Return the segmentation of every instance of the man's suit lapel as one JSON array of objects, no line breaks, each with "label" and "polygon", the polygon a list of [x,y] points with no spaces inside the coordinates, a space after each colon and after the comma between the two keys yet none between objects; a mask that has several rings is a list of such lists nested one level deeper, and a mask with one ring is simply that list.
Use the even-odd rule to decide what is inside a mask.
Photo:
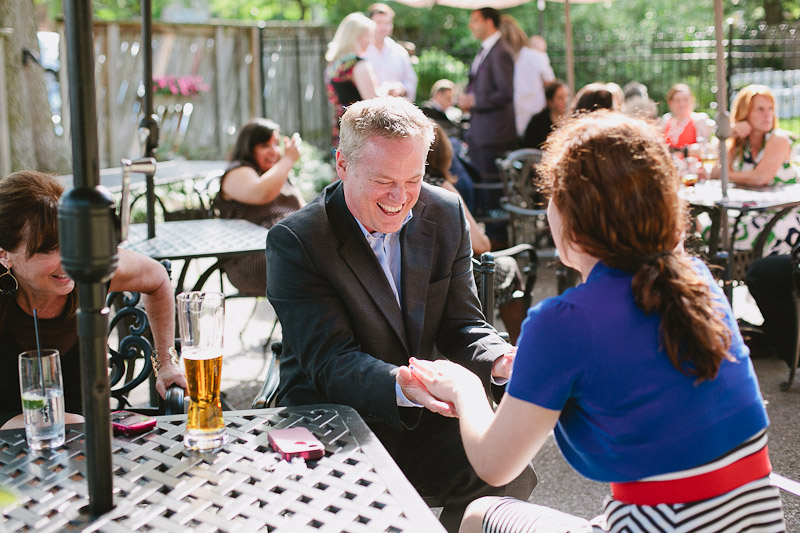
[{"label": "man's suit lapel", "polygon": [[339,250],[340,255],[361,285],[365,293],[373,300],[397,335],[408,353],[413,354],[409,349],[409,342],[405,329],[403,317],[392,290],[386,277],[375,255],[364,238],[358,225],[346,206],[341,185],[332,190],[326,191],[326,209],[332,230],[341,243]]},{"label": "man's suit lapel", "polygon": [[[425,203],[419,199],[413,210],[413,216],[401,233],[402,265],[402,291],[403,313],[412,356],[419,351],[424,325],[425,309],[429,284],[436,230],[436,223],[424,217]],[[413,284],[405,280],[414,280]]]}]

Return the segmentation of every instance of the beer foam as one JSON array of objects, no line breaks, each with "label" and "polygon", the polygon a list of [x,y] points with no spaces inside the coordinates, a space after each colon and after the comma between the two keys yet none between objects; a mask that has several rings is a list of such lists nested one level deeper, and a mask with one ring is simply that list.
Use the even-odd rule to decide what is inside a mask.
[{"label": "beer foam", "polygon": [[181,350],[181,355],[183,359],[198,360],[208,360],[218,358],[222,356],[222,348],[201,348],[189,347]]}]

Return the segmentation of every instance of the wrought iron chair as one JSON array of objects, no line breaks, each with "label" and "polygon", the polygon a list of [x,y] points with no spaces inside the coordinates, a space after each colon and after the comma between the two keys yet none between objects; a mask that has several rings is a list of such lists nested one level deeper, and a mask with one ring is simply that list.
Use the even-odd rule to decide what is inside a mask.
[{"label": "wrought iron chair", "polygon": [[796,244],[793,248],[791,253],[792,275],[792,282],[793,290],[792,295],[795,308],[795,316],[798,323],[798,327],[796,332],[794,362],[790,366],[789,376],[787,382],[780,384],[781,390],[788,390],[793,383],[795,376],[797,367],[800,362],[800,244]]},{"label": "wrought iron chair", "polygon": [[[153,351],[153,344],[147,316],[143,308],[139,304],[142,295],[135,292],[125,293],[109,292],[105,303],[110,307],[116,303],[117,310],[109,325],[109,330],[116,338],[115,348],[109,345],[109,381],[111,389],[111,395],[117,402],[116,409],[126,409],[149,415],[175,414],[184,413],[184,390],[178,386],[169,387],[165,400],[161,399],[155,389],[155,378],[150,357]],[[150,406],[132,407],[128,395],[137,387],[148,381]]]},{"label": "wrought iron chair", "polygon": [[[243,298],[254,298],[254,304],[252,310],[240,332],[240,340],[255,315],[259,301],[263,300],[267,295],[239,291],[233,292],[225,291],[225,279],[227,275],[225,271],[225,261],[219,259],[213,266],[204,272],[204,276],[199,279],[196,285],[202,287],[206,281],[216,273],[219,277],[219,291],[225,293],[226,299]],[[199,197],[207,218],[219,218],[219,212],[215,205],[215,200],[220,192],[222,174],[213,174],[206,178],[196,189],[196,193]],[[276,316],[269,334],[263,345],[263,349],[265,356],[271,344],[272,339],[279,324]]]},{"label": "wrought iron chair", "polygon": [[558,262],[556,269],[557,286],[559,294],[577,283],[578,277],[576,272],[561,263],[550,232],[546,214],[546,201],[538,184],[536,167],[542,160],[542,151],[537,149],[525,148],[513,151],[504,158],[495,161],[502,173],[506,196],[500,200],[502,208],[509,213],[509,218],[512,244],[528,243],[535,249],[537,257]]},{"label": "wrought iron chair", "polygon": [[271,344],[272,356],[267,364],[267,373],[261,388],[251,403],[251,409],[258,409],[275,406],[275,400],[280,380],[279,365],[279,361],[282,350],[282,341],[276,341]]}]

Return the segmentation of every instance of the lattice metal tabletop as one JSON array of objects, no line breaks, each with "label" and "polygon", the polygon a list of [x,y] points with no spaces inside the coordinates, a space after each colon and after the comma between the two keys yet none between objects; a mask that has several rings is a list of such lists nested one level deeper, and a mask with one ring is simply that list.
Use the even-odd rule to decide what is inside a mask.
[{"label": "lattice metal tabletop", "polygon": [[135,224],[130,226],[130,236],[124,247],[156,259],[184,260],[205,257],[213,257],[222,258],[231,256],[264,253],[268,230],[250,222],[239,219],[201,219],[195,220],[163,222],[158,224],[155,238],[147,239],[146,224]]},{"label": "lattice metal tabletop", "polygon": [[[181,444],[186,415],[159,417],[156,429],[137,437],[122,437],[113,439],[114,509],[93,521],[79,511],[88,503],[84,446],[80,425],[68,428],[66,445],[57,451],[34,454],[27,448],[23,430],[0,431],[0,484],[11,487],[21,497],[17,505],[3,509],[2,531],[56,531],[71,530],[114,532],[131,531],[268,532],[438,532],[445,531],[387,453],[355,411],[344,406],[324,405],[304,407],[225,412],[225,420],[230,441],[223,450],[213,454],[190,452]],[[285,462],[270,448],[267,437],[269,430],[301,425],[312,431],[326,446],[325,456],[318,460]]]},{"label": "lattice metal tabletop", "polygon": [[[186,161],[161,161],[157,163],[156,173],[154,177],[154,182],[156,186],[178,182],[205,178],[212,175],[221,175],[230,163],[223,160],[188,160]],[[121,191],[122,175],[122,169],[117,167],[100,170],[100,183],[106,187],[112,192],[117,192]],[[145,187],[145,175],[141,173],[131,173],[131,188]],[[72,188],[74,179],[72,174],[59,177],[66,188]]]}]

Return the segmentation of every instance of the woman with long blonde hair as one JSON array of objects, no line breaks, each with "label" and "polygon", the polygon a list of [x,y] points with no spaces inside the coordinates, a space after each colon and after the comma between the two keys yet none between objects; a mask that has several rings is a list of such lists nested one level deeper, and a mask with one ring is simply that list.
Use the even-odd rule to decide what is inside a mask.
[{"label": "woman with long blonde hair", "polygon": [[370,64],[362,58],[370,43],[375,29],[375,22],[360,13],[352,13],[344,18],[337,28],[333,40],[329,43],[326,58],[328,64],[324,75],[328,96],[335,109],[336,117],[333,128],[333,145],[335,149],[338,145],[338,126],[347,106],[355,102],[377,96],[379,85],[374,70]]}]

